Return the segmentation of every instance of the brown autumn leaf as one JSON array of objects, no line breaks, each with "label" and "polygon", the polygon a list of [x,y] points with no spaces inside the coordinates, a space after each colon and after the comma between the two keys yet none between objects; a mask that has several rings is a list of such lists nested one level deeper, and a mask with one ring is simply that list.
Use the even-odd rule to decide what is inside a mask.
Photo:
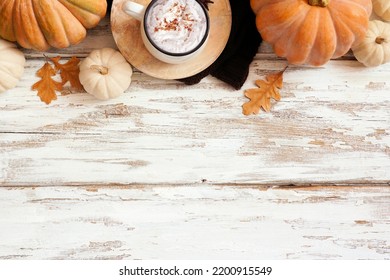
[{"label": "brown autumn leaf", "polygon": [[54,64],[57,71],[60,71],[60,74],[62,81],[63,86],[66,82],[70,82],[71,87],[78,90],[83,90],[83,87],[79,79],[79,71],[80,73],[79,64],[80,60],[76,57],[73,56],[69,61],[64,64],[60,63],[61,58],[62,57],[58,56],[57,57],[51,58],[51,60]]},{"label": "brown autumn leaf", "polygon": [[37,76],[41,78],[41,80],[37,82],[32,86],[32,90],[37,90],[38,92],[38,96],[40,97],[41,101],[45,102],[46,104],[50,104],[52,100],[56,100],[57,96],[55,91],[61,91],[62,89],[62,83],[53,80],[52,77],[56,75],[56,72],[54,68],[47,62],[46,62],[43,67],[38,70],[37,72]]},{"label": "brown autumn leaf", "polygon": [[281,98],[279,90],[283,87],[283,75],[287,67],[278,73],[266,75],[265,80],[256,80],[256,84],[258,88],[249,89],[245,90],[244,95],[251,100],[243,104],[243,114],[246,115],[254,114],[258,114],[262,107],[264,111],[269,112],[271,108],[271,97],[278,102]]}]

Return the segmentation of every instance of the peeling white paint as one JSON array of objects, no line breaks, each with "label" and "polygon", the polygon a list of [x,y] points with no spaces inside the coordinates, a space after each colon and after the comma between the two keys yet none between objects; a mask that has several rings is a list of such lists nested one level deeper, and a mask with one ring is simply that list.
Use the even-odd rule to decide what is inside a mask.
[{"label": "peeling white paint", "polygon": [[15,255],[22,259],[247,259],[390,259],[389,217],[390,189],[370,187],[365,188],[263,189],[240,187],[215,187],[204,185],[197,185],[192,187],[101,188],[97,189],[67,188],[56,187],[31,189],[0,189],[0,223],[2,227],[0,234],[0,260]]},{"label": "peeling white paint", "polygon": [[[274,104],[272,111],[255,116],[243,116],[241,105],[248,100],[243,95],[244,89],[254,87],[254,81],[284,68],[287,62],[276,58],[267,44],[263,44],[250,69],[249,77],[242,90],[236,91],[211,76],[194,86],[186,86],[179,82],[154,79],[135,70],[132,84],[126,93],[118,99],[102,102],[83,92],[62,96],[47,107],[29,87],[38,80],[34,73],[44,64],[42,53],[24,50],[28,59],[25,73],[18,87],[0,95],[0,259],[238,259],[390,259],[390,187],[390,85],[389,81],[390,64],[374,68],[365,68],[348,54],[345,59],[332,61],[322,67],[290,66],[285,73],[281,101]],[[77,56],[84,57],[94,48],[115,47],[106,18],[82,44],[60,51],[63,57]],[[262,188],[257,186],[306,185],[326,185],[349,185],[349,187],[289,188]],[[46,55],[56,56],[54,49]]]}]

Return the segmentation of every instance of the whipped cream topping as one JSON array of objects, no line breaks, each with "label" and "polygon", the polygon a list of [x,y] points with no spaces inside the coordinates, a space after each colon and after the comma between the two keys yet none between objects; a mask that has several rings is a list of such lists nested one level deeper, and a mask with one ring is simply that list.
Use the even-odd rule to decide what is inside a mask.
[{"label": "whipped cream topping", "polygon": [[160,0],[155,3],[149,10],[146,20],[146,26],[149,37],[159,48],[171,53],[181,53],[188,52],[196,48],[205,36],[207,28],[207,21],[205,12],[197,1],[193,0]]}]

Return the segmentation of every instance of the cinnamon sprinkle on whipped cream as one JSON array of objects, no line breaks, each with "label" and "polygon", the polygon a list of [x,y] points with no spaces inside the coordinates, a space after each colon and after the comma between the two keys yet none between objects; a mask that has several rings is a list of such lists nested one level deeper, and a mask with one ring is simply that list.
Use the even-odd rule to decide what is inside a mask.
[{"label": "cinnamon sprinkle on whipped cream", "polygon": [[162,0],[156,2],[150,9],[146,20],[147,20],[146,26],[149,37],[153,40],[155,44],[165,51],[173,53],[184,53],[196,48],[202,40],[206,33],[207,27],[207,19],[204,11],[198,2],[194,0]]}]

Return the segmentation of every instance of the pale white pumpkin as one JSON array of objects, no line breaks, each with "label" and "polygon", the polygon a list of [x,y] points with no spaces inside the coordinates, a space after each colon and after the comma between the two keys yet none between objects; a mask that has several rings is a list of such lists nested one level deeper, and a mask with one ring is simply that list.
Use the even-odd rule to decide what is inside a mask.
[{"label": "pale white pumpkin", "polygon": [[372,0],[373,8],[374,12],[381,18],[387,21],[390,21],[390,0]]},{"label": "pale white pumpkin", "polygon": [[101,100],[105,100],[118,97],[125,91],[127,90],[131,83],[132,72],[132,68],[120,52],[110,48],[104,48],[102,49],[94,50],[80,63],[80,73],[79,75],[80,81],[87,93],[92,95]]},{"label": "pale white pumpkin", "polygon": [[25,63],[25,59],[24,55],[21,51],[17,49],[15,44],[9,42],[2,39],[0,39],[0,93],[13,88],[16,86],[24,72]]},{"label": "pale white pumpkin", "polygon": [[356,59],[362,63],[366,66],[372,67],[377,66],[390,62],[390,24],[379,20],[374,20],[369,22],[369,26],[366,35],[365,39],[357,45],[353,46],[352,50]]}]

